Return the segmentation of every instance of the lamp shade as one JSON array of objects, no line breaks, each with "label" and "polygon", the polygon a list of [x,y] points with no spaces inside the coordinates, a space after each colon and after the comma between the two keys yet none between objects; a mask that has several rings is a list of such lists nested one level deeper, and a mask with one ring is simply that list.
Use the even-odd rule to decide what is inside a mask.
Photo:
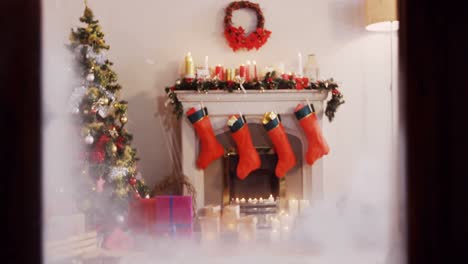
[{"label": "lamp shade", "polygon": [[397,5],[397,0],[366,0],[366,29],[370,31],[393,31],[398,30]]}]

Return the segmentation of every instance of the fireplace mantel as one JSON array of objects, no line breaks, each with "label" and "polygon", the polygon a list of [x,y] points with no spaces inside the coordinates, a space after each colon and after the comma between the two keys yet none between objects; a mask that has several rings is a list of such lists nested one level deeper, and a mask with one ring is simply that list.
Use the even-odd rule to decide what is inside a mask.
[{"label": "fireplace mantel", "polygon": [[[293,114],[294,109],[298,103],[305,103],[307,99],[314,105],[319,122],[321,125],[324,111],[324,102],[328,95],[328,91],[310,90],[268,90],[264,91],[252,90],[247,90],[247,94],[241,91],[237,91],[230,93],[223,91],[211,91],[208,93],[201,93],[193,91],[176,91],[178,98],[182,103],[186,112],[190,108],[202,103],[208,110],[215,134],[217,135],[228,131],[226,124],[229,115],[241,113],[246,116],[249,123],[261,123],[261,119],[264,113],[270,111],[274,111],[281,114],[282,122],[286,132],[299,138],[302,143],[302,150],[303,156],[306,151],[307,141]],[[197,192],[196,202],[198,207],[205,206],[205,200],[204,171],[197,168],[195,164],[198,153],[198,141],[192,126],[185,117],[182,121],[181,141],[182,145],[182,168],[183,172],[192,182]],[[317,160],[312,167],[304,163],[302,167],[302,198],[313,201],[321,198],[323,194],[322,160]]]}]

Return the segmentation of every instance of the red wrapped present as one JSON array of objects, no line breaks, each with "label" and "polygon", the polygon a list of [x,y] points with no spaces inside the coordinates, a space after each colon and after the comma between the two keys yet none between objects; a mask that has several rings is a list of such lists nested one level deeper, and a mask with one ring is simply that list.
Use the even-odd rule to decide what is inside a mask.
[{"label": "red wrapped present", "polygon": [[155,214],[156,208],[156,199],[152,198],[150,199],[138,199],[130,202],[129,206],[128,223],[131,230],[137,233],[143,233],[150,234],[153,230],[155,222],[156,212]]},{"label": "red wrapped present", "polygon": [[126,251],[130,250],[134,248],[134,242],[132,238],[126,233],[121,230],[120,228],[117,228],[105,239],[104,244],[104,248],[112,250],[121,251]]},{"label": "red wrapped present", "polygon": [[192,198],[189,196],[155,196],[156,203],[155,212],[155,231],[158,236],[189,236],[192,234],[193,226],[193,217]]}]

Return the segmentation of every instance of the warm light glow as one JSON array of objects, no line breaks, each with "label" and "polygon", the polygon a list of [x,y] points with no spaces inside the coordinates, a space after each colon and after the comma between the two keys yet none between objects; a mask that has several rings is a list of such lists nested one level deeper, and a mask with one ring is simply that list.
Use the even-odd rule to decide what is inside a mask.
[{"label": "warm light glow", "polygon": [[385,32],[394,31],[398,30],[397,3],[396,0],[366,0],[366,29],[370,31],[378,31]]},{"label": "warm light glow", "polygon": [[366,30],[370,31],[381,32],[385,32],[398,31],[399,27],[399,22],[397,21],[383,21],[385,22],[381,22],[370,24],[366,26]]}]

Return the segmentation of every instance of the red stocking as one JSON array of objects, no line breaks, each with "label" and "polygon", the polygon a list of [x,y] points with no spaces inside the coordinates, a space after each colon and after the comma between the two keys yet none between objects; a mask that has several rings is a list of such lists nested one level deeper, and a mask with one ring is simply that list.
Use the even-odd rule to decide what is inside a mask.
[{"label": "red stocking", "polygon": [[283,127],[276,113],[272,112],[269,112],[265,114],[263,121],[264,128],[267,130],[268,135],[272,142],[275,150],[278,156],[278,161],[275,172],[277,177],[281,178],[292,168],[296,165],[296,158],[293,151]]},{"label": "red stocking", "polygon": [[300,124],[307,138],[308,142],[308,149],[306,155],[306,160],[309,165],[312,165],[316,160],[320,159],[323,155],[327,155],[330,149],[325,139],[322,134],[321,129],[317,121],[317,119],[313,105],[308,106],[304,106],[300,103],[296,108],[294,113]]},{"label": "red stocking", "polygon": [[224,152],[224,148],[217,140],[212,127],[206,108],[198,110],[192,108],[187,111],[186,115],[192,124],[200,140],[200,149],[198,158],[196,162],[197,167],[201,169],[205,169],[211,162],[223,156]]},{"label": "red stocking", "polygon": [[237,175],[240,179],[244,179],[254,170],[260,168],[261,164],[260,158],[258,153],[254,147],[252,141],[250,133],[248,126],[243,118],[237,116],[231,116],[228,121],[228,127],[232,133],[232,137],[236,143],[239,154],[239,162],[237,168]]}]

